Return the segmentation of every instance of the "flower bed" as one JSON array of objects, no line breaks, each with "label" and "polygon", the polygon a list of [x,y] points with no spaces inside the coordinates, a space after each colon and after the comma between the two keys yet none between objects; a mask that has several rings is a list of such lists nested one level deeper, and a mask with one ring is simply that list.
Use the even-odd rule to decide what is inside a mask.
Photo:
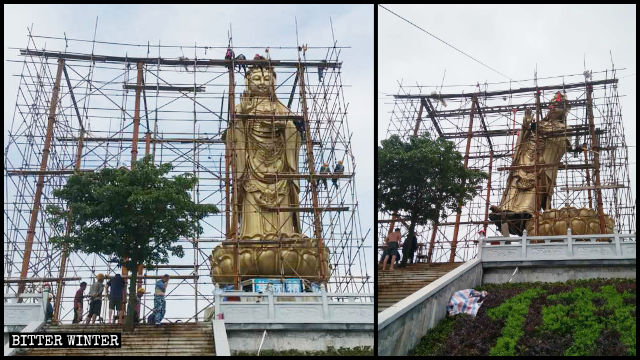
[{"label": "flower bed", "polygon": [[475,318],[467,315],[458,315],[452,318],[448,317],[428,332],[410,354],[442,356],[453,355],[530,355],[534,356],[591,355],[635,355],[635,313],[636,291],[634,279],[594,279],[554,283],[488,284],[475,290],[488,290],[488,295]]}]

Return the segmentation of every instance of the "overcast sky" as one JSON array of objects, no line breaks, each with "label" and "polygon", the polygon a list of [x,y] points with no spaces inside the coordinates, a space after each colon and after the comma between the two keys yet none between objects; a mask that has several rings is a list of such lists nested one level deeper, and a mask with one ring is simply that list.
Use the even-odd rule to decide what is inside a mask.
[{"label": "overcast sky", "polygon": [[[384,6],[500,72],[516,80],[533,78],[536,65],[538,77],[583,73],[584,68],[596,71],[611,69],[610,50],[616,68],[627,68],[617,74],[620,80],[618,88],[629,155],[631,185],[635,201],[636,140],[636,5],[393,5]],[[406,85],[440,85],[445,71],[444,85],[508,81],[506,78],[488,69],[407,23],[379,6],[378,11],[378,126],[379,140],[386,138],[392,98],[385,95],[397,93],[399,80]],[[489,90],[503,89],[498,85],[489,85]]]},{"label": "overcast sky", "polygon": [[[91,40],[97,16],[99,17],[96,40],[125,43],[156,44],[160,41],[164,45],[191,45],[226,46],[228,30],[232,25],[234,46],[296,46],[295,21],[297,17],[299,42],[313,46],[333,46],[330,18],[338,46],[350,46],[341,52],[342,78],[345,100],[348,104],[348,121],[351,132],[355,134],[351,140],[356,163],[356,189],[363,235],[368,233],[366,252],[371,253],[367,256],[368,274],[373,275],[373,175],[374,170],[372,153],[374,104],[373,41],[373,7],[369,5],[112,5],[4,5],[4,142],[6,147],[9,128],[13,117],[19,78],[11,75],[20,73],[21,64],[5,60],[22,60],[17,50],[8,47],[24,48],[27,43],[27,28],[33,24],[33,34],[62,37]],[[146,48],[134,49],[96,43],[95,53],[123,56],[146,56]],[[64,42],[39,39],[47,44],[47,49],[64,51]],[[224,57],[224,49],[217,49],[215,54],[209,53],[209,58]],[[279,50],[271,50],[272,59],[279,58]],[[77,42],[71,51],[79,52]],[[252,52],[244,54],[252,58]]]}]

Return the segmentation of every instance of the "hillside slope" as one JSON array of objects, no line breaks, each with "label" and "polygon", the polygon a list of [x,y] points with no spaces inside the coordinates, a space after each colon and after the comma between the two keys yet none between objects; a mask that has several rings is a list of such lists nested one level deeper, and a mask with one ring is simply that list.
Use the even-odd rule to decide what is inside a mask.
[{"label": "hillside slope", "polygon": [[445,319],[427,333],[410,355],[514,355],[518,356],[609,355],[635,355],[636,339],[636,279],[594,279],[556,283],[488,284],[476,290],[488,290],[488,295],[476,317],[461,315]]}]

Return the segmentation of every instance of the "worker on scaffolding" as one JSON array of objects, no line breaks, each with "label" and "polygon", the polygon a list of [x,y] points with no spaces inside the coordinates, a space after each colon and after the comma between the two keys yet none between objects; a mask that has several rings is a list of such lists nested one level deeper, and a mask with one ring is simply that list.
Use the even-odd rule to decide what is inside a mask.
[{"label": "worker on scaffolding", "polygon": [[400,267],[405,267],[408,261],[412,265],[415,252],[417,248],[417,238],[414,231],[410,231],[404,244],[403,249],[403,258]]},{"label": "worker on scaffolding", "polygon": [[165,297],[167,286],[169,279],[169,275],[165,274],[162,278],[157,281],[155,286],[154,303],[154,316],[155,325],[158,326],[160,325],[166,311],[166,301]]},{"label": "worker on scaffolding", "polygon": [[392,271],[394,270],[394,265],[399,257],[398,249],[401,245],[401,234],[399,228],[395,228],[394,232],[393,232],[385,239],[386,245],[383,255],[382,266],[382,270],[384,271],[388,260],[390,259],[390,266],[389,270]]},{"label": "worker on scaffolding", "polygon": [[305,130],[305,124],[302,118],[294,118],[293,121],[296,128],[300,134],[301,135],[301,139],[302,141],[306,141]]},{"label": "worker on scaffolding", "polygon": [[[337,165],[335,166],[333,174],[336,175],[341,175],[345,172],[344,171],[343,161],[338,161]],[[338,177],[333,177],[332,180],[333,185],[337,188],[338,187],[337,180],[338,182]]]},{"label": "worker on scaffolding", "polygon": [[[246,77],[246,64],[236,64],[238,70],[239,72],[241,68],[242,69],[245,77]],[[236,59],[234,60],[238,60],[242,61],[246,60],[246,58],[244,54],[240,54],[234,58]]]},{"label": "worker on scaffolding", "polygon": [[[317,67],[318,75],[318,81],[321,82],[323,81],[324,73],[324,71],[325,67],[321,65]],[[321,61],[325,63],[326,63],[326,60]]]},{"label": "worker on scaffolding", "polygon": [[232,47],[228,47],[225,56],[225,60],[231,60],[235,58],[235,56],[234,51],[230,48]]},{"label": "worker on scaffolding", "polygon": [[135,323],[139,323],[141,319],[141,309],[142,297],[144,296],[145,290],[143,287],[141,287],[137,289],[137,293],[135,309],[135,315],[134,317]]},{"label": "worker on scaffolding", "polygon": [[51,303],[51,301],[53,298],[54,297],[53,294],[49,293],[47,299],[46,312],[45,321],[50,324],[53,318],[53,307]]},{"label": "worker on scaffolding", "polygon": [[[120,274],[116,274],[113,279],[110,279],[107,283],[107,293],[109,296],[109,312],[108,323],[115,323],[117,318],[118,324],[123,313],[123,289],[125,286],[125,282]],[[115,309],[116,312],[115,317],[112,317]]]},{"label": "worker on scaffolding", "polygon": [[87,283],[83,281],[80,285],[80,287],[77,291],[74,297],[74,317],[72,323],[73,324],[82,322],[83,304],[84,292],[87,286]]},{"label": "worker on scaffolding", "polygon": [[90,321],[94,325],[96,318],[100,315],[102,300],[102,295],[104,288],[104,275],[99,273],[96,277],[96,281],[92,284],[89,293],[90,301],[89,314],[87,318],[86,323],[88,325]]},{"label": "worker on scaffolding", "polygon": [[43,286],[43,293],[47,293],[47,300],[45,316],[45,321],[48,323],[52,321],[53,315],[53,307],[51,303],[51,301],[53,298],[53,294],[51,294],[51,285],[48,283],[44,283]]},{"label": "worker on scaffolding", "polygon": [[[324,162],[320,169],[320,174],[330,174],[330,169],[328,163]],[[318,187],[319,183],[322,182],[324,183],[325,189],[326,190],[328,189],[327,180],[326,178],[323,178],[316,180],[316,187]]]}]

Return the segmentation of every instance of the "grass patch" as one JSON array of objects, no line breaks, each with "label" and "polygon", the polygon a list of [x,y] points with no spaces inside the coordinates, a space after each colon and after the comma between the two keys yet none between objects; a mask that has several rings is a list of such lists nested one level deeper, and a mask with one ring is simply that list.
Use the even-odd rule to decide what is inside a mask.
[{"label": "grass patch", "polygon": [[493,356],[511,356],[516,355],[516,345],[521,336],[524,334],[523,327],[530,303],[533,299],[542,295],[544,290],[537,288],[529,289],[514,297],[504,302],[499,306],[488,310],[487,315],[493,320],[504,319],[505,323],[502,332],[502,336],[497,339],[496,345],[492,347],[489,354]]},{"label": "grass patch", "polygon": [[441,321],[424,336],[419,343],[408,355],[428,355],[439,356],[444,354],[446,347],[446,342],[454,328],[454,326],[457,317],[470,317],[467,315],[461,314],[454,317],[447,317]]}]

